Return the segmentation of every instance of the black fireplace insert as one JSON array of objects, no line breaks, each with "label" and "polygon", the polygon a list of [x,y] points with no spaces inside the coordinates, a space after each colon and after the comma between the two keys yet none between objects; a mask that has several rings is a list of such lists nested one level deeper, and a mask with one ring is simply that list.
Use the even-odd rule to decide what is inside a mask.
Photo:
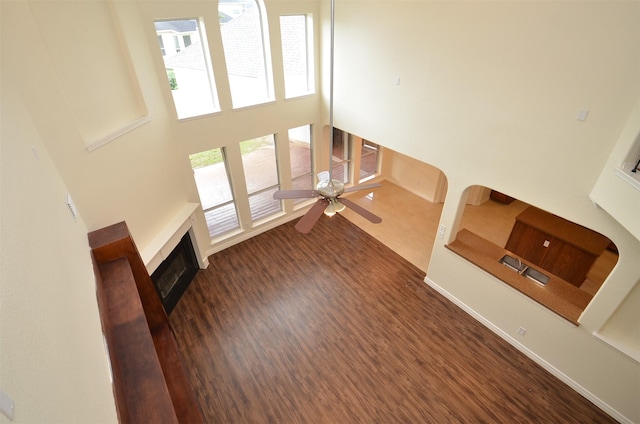
[{"label": "black fireplace insert", "polygon": [[168,256],[158,267],[151,276],[160,296],[167,315],[173,310],[189,285],[199,270],[198,264],[189,232],[187,232],[178,244]]}]

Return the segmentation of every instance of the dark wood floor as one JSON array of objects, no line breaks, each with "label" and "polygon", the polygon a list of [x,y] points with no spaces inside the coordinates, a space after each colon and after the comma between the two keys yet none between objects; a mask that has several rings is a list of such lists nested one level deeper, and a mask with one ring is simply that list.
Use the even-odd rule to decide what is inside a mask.
[{"label": "dark wood floor", "polygon": [[308,236],[297,233],[292,222],[211,256],[209,269],[200,272],[170,317],[178,342],[208,423],[403,423],[496,422],[595,423],[614,422],[607,415],[423,283],[424,273],[339,215],[330,219],[324,216]]}]

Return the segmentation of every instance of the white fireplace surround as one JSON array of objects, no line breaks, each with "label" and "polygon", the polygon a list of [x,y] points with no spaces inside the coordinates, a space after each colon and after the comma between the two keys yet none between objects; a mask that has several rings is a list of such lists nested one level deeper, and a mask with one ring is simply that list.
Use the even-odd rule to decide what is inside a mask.
[{"label": "white fireplace surround", "polygon": [[154,272],[159,265],[164,261],[177,245],[188,230],[193,246],[200,269],[206,269],[208,266],[208,258],[200,258],[200,249],[198,248],[197,241],[193,228],[193,223],[195,222],[194,213],[200,205],[196,203],[187,203],[162,229],[151,242],[139,252],[150,276]]}]

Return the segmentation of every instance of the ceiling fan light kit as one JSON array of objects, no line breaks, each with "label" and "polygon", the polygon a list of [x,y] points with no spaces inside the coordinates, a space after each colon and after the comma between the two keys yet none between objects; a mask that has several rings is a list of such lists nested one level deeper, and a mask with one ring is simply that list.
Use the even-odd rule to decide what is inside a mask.
[{"label": "ceiling fan light kit", "polygon": [[323,214],[331,217],[340,212],[344,211],[347,207],[373,223],[380,223],[382,219],[364,208],[347,199],[338,199],[343,193],[379,187],[382,184],[373,183],[350,187],[345,189],[344,182],[332,179],[331,158],[334,144],[333,135],[333,81],[334,59],[334,34],[335,12],[335,0],[331,0],[330,69],[330,90],[329,103],[330,133],[329,170],[318,174],[320,181],[317,185],[316,190],[279,190],[273,194],[274,199],[290,199],[319,197],[317,201],[294,227],[302,233],[308,233]]}]

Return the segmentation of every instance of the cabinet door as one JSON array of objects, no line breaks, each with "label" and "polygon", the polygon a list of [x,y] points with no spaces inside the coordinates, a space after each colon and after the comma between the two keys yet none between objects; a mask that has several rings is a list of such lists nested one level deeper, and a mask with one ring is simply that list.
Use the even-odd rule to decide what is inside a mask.
[{"label": "cabinet door", "polygon": [[544,245],[546,241],[551,240],[551,237],[545,233],[520,222],[516,221],[513,228],[507,243],[505,249],[510,251],[528,261],[536,265],[540,265],[546,255],[547,249]]},{"label": "cabinet door", "polygon": [[593,264],[595,257],[582,250],[577,248],[558,239],[553,239],[550,244],[547,254],[540,266],[546,270],[572,284],[579,287],[584,282],[587,273]]}]

